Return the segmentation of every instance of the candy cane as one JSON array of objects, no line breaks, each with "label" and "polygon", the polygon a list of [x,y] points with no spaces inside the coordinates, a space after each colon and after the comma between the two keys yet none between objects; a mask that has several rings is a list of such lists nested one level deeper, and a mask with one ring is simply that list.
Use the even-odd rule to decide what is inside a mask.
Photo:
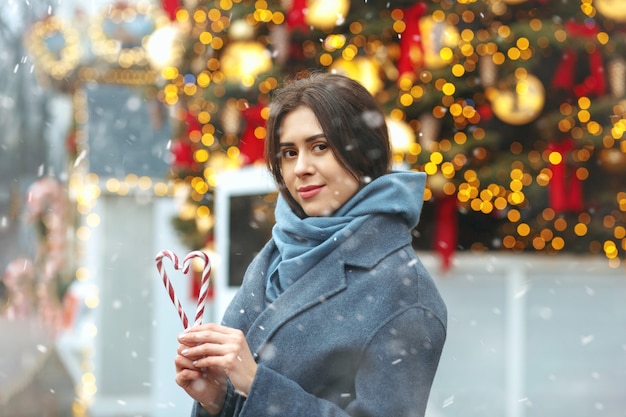
[{"label": "candy cane", "polygon": [[[201,251],[192,251],[185,258],[182,265],[183,273],[187,274],[191,266],[191,262],[193,258],[198,257],[204,259],[204,268],[202,278],[201,286],[197,302],[196,316],[193,325],[198,325],[202,323],[202,319],[204,314],[205,304],[208,295],[209,281],[211,266],[210,260],[207,254]],[[155,259],[158,270],[162,278],[163,283],[171,299],[177,310],[185,329],[189,327],[189,321],[180,302],[177,297],[165,270],[162,264],[163,257],[169,258],[173,263],[176,270],[181,269],[177,256],[172,252],[167,250],[163,250],[157,254]]]},{"label": "candy cane", "polygon": [[209,286],[209,279],[211,271],[211,265],[210,260],[207,254],[201,251],[193,251],[186,256],[183,263],[184,267],[183,272],[187,273],[191,265],[192,258],[199,257],[204,260],[204,267],[201,282],[201,286],[198,297],[197,304],[196,315],[194,325],[202,324],[202,319],[204,314],[205,304],[207,298]]},{"label": "candy cane", "polygon": [[166,257],[170,259],[173,263],[176,270],[180,269],[178,258],[173,252],[167,250],[163,250],[158,253],[155,259],[156,265],[159,272],[162,278],[163,283],[165,288],[169,295],[171,300],[175,306],[185,329],[188,327],[188,319],[180,302],[176,296],[173,288],[165,270],[162,264],[163,258]]}]

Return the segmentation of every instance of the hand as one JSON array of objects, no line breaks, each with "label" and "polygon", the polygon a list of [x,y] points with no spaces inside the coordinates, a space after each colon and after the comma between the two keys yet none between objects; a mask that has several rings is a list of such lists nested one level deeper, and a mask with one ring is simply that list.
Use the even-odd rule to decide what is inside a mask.
[{"label": "hand", "polygon": [[227,389],[227,377],[223,372],[218,369],[203,369],[192,364],[197,358],[190,357],[182,355],[183,351],[187,353],[188,345],[180,344],[177,350],[178,354],[175,359],[176,372],[175,381],[181,387],[195,400],[199,402],[210,414],[217,414],[222,409]]},{"label": "hand", "polygon": [[[183,384],[189,377],[197,379],[201,369],[206,369],[208,378],[215,377],[221,383],[227,377],[235,389],[240,395],[247,396],[257,371],[257,366],[243,333],[239,330],[219,325],[214,323],[191,327],[179,336],[180,344],[186,346],[178,353],[188,361],[181,361],[181,366],[187,370],[196,369],[196,373],[181,375]],[[182,386],[193,396],[188,389]]]}]

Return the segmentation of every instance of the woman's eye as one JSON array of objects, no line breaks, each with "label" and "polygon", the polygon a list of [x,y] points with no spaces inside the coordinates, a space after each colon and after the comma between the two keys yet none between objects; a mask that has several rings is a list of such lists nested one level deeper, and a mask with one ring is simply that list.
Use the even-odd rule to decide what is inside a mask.
[{"label": "woman's eye", "polygon": [[296,152],[293,150],[287,149],[282,152],[282,157],[285,158],[292,158],[296,156]]},{"label": "woman's eye", "polygon": [[328,147],[329,146],[325,143],[316,143],[313,147],[314,150],[317,151],[323,151],[327,149]]}]

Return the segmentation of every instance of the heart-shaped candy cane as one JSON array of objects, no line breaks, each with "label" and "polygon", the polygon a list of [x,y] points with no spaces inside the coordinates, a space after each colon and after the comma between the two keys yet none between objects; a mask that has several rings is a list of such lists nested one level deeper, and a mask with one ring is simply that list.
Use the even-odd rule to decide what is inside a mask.
[{"label": "heart-shaped candy cane", "polygon": [[[183,261],[182,267],[183,273],[187,274],[190,268],[192,259],[198,257],[204,259],[204,268],[201,282],[201,286],[198,297],[195,320],[193,324],[194,326],[202,323],[205,305],[208,293],[210,272],[211,272],[211,265],[210,260],[207,254],[201,251],[192,251],[187,255]],[[189,321],[185,312],[179,300],[176,296],[174,289],[163,266],[163,258],[169,258],[172,262],[175,269],[180,271],[181,267],[177,255],[169,250],[161,250],[155,258],[156,266],[161,276],[164,286],[177,310],[185,329],[189,327]]]}]

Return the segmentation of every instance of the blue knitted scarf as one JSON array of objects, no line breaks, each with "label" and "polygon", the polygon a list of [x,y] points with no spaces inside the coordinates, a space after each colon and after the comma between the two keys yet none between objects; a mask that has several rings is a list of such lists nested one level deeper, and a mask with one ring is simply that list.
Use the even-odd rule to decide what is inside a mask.
[{"label": "blue knitted scarf", "polygon": [[426,176],[423,172],[396,171],[389,174],[381,176],[365,186],[331,216],[299,218],[291,209],[286,201],[279,196],[275,212],[276,223],[272,230],[272,237],[278,249],[278,253],[270,263],[266,292],[267,300],[272,302],[306,271],[313,267],[318,261],[328,255],[351,235],[372,216],[393,214],[410,229],[417,225],[422,207]]}]

